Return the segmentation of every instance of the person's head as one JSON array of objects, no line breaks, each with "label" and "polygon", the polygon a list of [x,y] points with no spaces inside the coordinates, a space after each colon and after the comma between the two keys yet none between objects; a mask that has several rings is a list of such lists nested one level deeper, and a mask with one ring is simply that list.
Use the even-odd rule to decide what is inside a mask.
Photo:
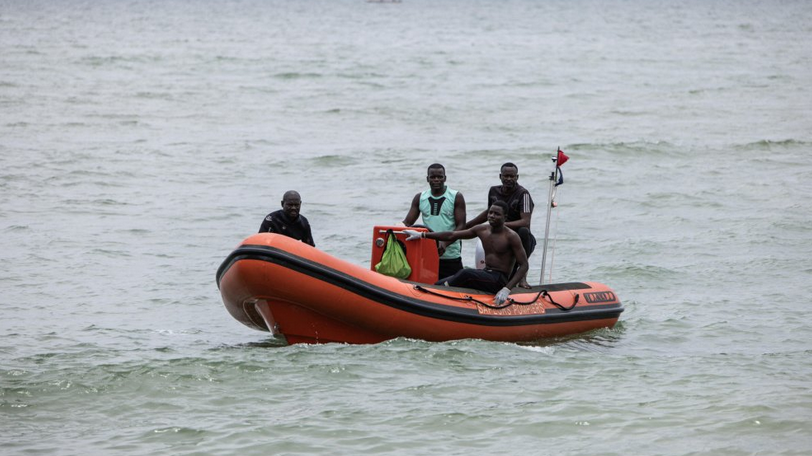
[{"label": "person's head", "polygon": [[508,205],[503,201],[497,200],[490,206],[488,210],[487,217],[488,221],[491,226],[500,226],[504,224],[506,220],[508,209]]},{"label": "person's head", "polygon": [[501,181],[503,185],[506,189],[510,189],[514,188],[517,182],[519,176],[518,173],[518,168],[514,163],[508,162],[501,166],[499,176]]},{"label": "person's head", "polygon": [[427,177],[426,179],[429,184],[430,188],[433,192],[441,192],[445,185],[446,179],[445,170],[444,166],[438,163],[434,163],[428,167],[427,172]]},{"label": "person's head", "polygon": [[298,218],[301,207],[301,198],[298,192],[294,190],[288,190],[283,196],[281,203],[283,212],[289,219],[294,220]]}]

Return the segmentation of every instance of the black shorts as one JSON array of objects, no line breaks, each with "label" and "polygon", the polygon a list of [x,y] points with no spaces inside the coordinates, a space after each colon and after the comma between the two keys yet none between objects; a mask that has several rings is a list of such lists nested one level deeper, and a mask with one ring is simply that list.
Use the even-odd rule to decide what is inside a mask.
[{"label": "black shorts", "polygon": [[508,280],[507,274],[501,271],[486,268],[484,269],[463,269],[452,276],[437,282],[436,285],[445,285],[457,287],[470,288],[483,291],[494,294],[504,288]]},{"label": "black shorts", "polygon": [[439,270],[438,279],[442,279],[451,277],[458,272],[463,269],[463,265],[462,261],[460,257],[452,259],[439,259]]}]

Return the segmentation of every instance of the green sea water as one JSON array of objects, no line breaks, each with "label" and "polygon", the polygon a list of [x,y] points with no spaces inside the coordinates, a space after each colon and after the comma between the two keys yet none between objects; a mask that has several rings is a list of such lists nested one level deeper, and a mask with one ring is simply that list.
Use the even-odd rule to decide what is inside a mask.
[{"label": "green sea water", "polygon": [[[807,455],[812,447],[812,330],[804,313],[812,303],[812,185],[809,3],[800,1],[660,1],[404,0],[400,4],[359,1],[78,1],[0,1],[0,453],[34,455],[117,454],[137,455],[456,454],[643,455]],[[357,264],[369,265],[371,226],[401,221],[414,194],[425,188],[425,167],[439,161],[447,168],[448,184],[465,195],[470,215],[482,210],[502,162],[518,163],[521,184],[530,190],[538,208],[545,205],[550,158],[560,146],[569,156],[553,222],[553,281],[602,281],[616,290],[626,309],[615,329],[522,345],[468,340],[440,343],[398,339],[375,345],[289,345],[237,323],[224,309],[214,278],[219,263],[277,207],[285,190],[298,189],[319,249]],[[544,211],[536,211],[532,227],[538,238],[544,231]],[[531,256],[531,281],[539,281],[540,255]],[[472,266],[474,248],[463,245],[463,262]]]}]

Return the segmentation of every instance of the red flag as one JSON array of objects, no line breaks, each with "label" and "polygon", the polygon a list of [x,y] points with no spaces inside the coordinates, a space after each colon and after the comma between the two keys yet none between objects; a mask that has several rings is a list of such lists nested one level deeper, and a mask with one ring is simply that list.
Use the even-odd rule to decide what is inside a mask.
[{"label": "red flag", "polygon": [[562,165],[568,161],[569,157],[563,153],[564,152],[559,149],[558,148],[557,161],[557,166],[561,166]]}]

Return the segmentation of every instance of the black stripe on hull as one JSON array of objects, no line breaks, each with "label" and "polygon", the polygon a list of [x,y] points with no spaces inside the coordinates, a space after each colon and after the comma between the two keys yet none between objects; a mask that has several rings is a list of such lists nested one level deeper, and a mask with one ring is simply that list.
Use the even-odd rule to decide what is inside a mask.
[{"label": "black stripe on hull", "polygon": [[[317,280],[331,284],[378,303],[407,312],[431,318],[470,324],[489,326],[519,326],[608,319],[616,318],[625,310],[620,303],[607,305],[583,307],[577,306],[568,312],[557,309],[546,309],[545,314],[500,316],[480,314],[475,308],[462,308],[444,305],[418,299],[375,286],[356,277],[274,247],[258,245],[240,246],[226,258],[217,271],[217,284],[219,289],[221,280],[234,263],[243,260],[254,260],[268,262],[309,276]],[[527,292],[538,292],[543,288],[549,291],[576,290],[590,290],[589,284],[575,283],[553,284],[535,288]],[[461,289],[420,284],[422,287],[442,290]],[[464,289],[471,294],[481,294],[481,291]]]}]

